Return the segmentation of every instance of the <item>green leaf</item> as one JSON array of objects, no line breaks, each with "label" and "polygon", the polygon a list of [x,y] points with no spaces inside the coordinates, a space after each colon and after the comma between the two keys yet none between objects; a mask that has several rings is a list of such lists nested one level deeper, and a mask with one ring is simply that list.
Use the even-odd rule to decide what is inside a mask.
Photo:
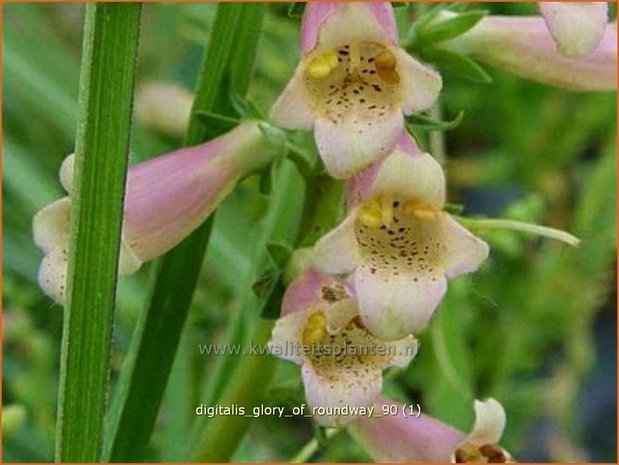
[{"label": "green leaf", "polygon": [[122,206],[128,154],[135,69],[141,7],[139,3],[116,4],[94,3],[86,5],[84,39],[79,95],[80,117],[76,140],[76,167],[73,191],[67,301],[65,309],[61,355],[58,420],[56,442],[56,462],[99,462],[103,437],[103,423],[108,392],[108,383],[122,212]]},{"label": "green leaf", "polygon": [[[109,441],[104,454],[104,461],[124,462],[141,460],[152,431],[192,299],[209,239],[213,220],[212,215],[204,224],[158,262],[149,303],[140,319],[127,357],[130,362],[122,372],[109,422]],[[218,131],[208,131],[199,120],[198,112],[210,112],[224,116],[236,116],[227,97],[230,84],[239,95],[246,93],[249,77],[243,74],[251,72],[256,47],[266,5],[245,3],[220,3],[203,63],[185,145],[194,145],[218,134]]]},{"label": "green leaf", "polygon": [[458,115],[451,121],[445,121],[437,120],[422,114],[413,114],[405,117],[407,125],[411,126],[413,128],[428,131],[445,131],[453,129],[458,126],[462,122],[464,114],[464,109],[458,113]]},{"label": "green leaf", "polygon": [[488,73],[477,63],[466,55],[440,48],[432,48],[430,49],[424,49],[421,53],[426,60],[435,63],[440,67],[461,77],[476,83],[485,84],[489,84],[493,81]]},{"label": "green leaf", "polygon": [[417,46],[424,47],[442,41],[455,38],[469,30],[488,14],[488,11],[479,10],[460,13],[447,19],[440,19],[436,21],[432,21],[424,26],[417,29]]}]

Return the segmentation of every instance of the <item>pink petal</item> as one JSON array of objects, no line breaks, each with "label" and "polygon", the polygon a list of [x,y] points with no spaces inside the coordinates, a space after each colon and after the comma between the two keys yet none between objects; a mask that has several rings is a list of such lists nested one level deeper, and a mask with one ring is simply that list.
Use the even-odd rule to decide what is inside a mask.
[{"label": "pink petal", "polygon": [[[380,170],[385,159],[376,162],[354,175],[347,183],[347,205],[349,209],[354,208],[359,202],[368,198],[370,194],[377,175]],[[403,131],[400,136],[395,145],[394,150],[398,150],[414,156],[421,154],[421,151],[408,132]]]},{"label": "pink petal", "polygon": [[447,249],[444,255],[445,259],[444,265],[446,274],[449,278],[468,273],[474,272],[488,256],[489,252],[489,248],[487,244],[472,234],[455,220],[448,215],[443,216],[444,225],[442,229],[445,235],[444,239]]},{"label": "pink petal", "polygon": [[315,270],[311,269],[301,275],[288,286],[284,295],[282,305],[282,315],[286,315],[295,312],[304,311],[316,306],[330,303],[329,298],[334,292],[340,297],[353,294],[348,283],[342,280],[318,272]]},{"label": "pink petal", "polygon": [[73,185],[75,154],[71,154],[63,160],[59,173],[59,179],[63,187],[68,194],[71,194]]},{"label": "pink petal", "polygon": [[317,270],[323,273],[330,274],[336,274],[345,273],[353,271],[357,263],[357,242],[355,236],[354,228],[356,219],[356,211],[352,210],[347,216],[341,224],[320,239],[314,247],[314,265]]},{"label": "pink petal", "polygon": [[[307,401],[310,407],[366,407],[371,405],[382,390],[382,374],[380,368],[368,366],[367,370],[342,368],[336,371],[325,374],[318,373],[310,363],[305,363],[302,368],[302,374]],[[315,417],[316,421],[325,426],[340,426],[354,421],[356,417],[351,415],[339,416],[326,415]]]},{"label": "pink petal", "polygon": [[37,212],[33,220],[33,235],[35,244],[39,247],[46,253],[56,249],[68,249],[70,226],[71,199],[68,197],[63,197]]},{"label": "pink petal", "polygon": [[66,295],[66,285],[68,262],[68,249],[57,249],[53,250],[44,256],[39,268],[38,279],[39,285],[45,294],[52,298],[55,302],[61,305],[64,304]]},{"label": "pink petal", "polygon": [[382,414],[381,405],[395,405],[397,409],[397,415],[386,415],[381,417],[361,418],[348,427],[353,436],[368,452],[376,462],[440,462],[445,463],[450,462],[452,453],[462,441],[466,440],[466,435],[454,428],[427,415],[423,414],[418,418],[414,416],[403,417],[402,412],[404,405],[380,397],[377,403],[377,410]]},{"label": "pink petal", "polygon": [[237,180],[244,174],[272,157],[273,149],[266,144],[256,122],[247,122],[221,137],[197,146],[183,149],[145,162],[131,168],[128,173],[126,193],[123,232],[125,243],[141,261],[147,261],[168,251],[186,237],[209,216],[219,203],[233,188]]},{"label": "pink petal", "polygon": [[[301,48],[303,55],[311,52],[319,42],[324,45],[324,36],[320,41],[323,24],[328,20],[333,24],[326,24],[333,32],[326,32],[330,37],[325,40],[330,43],[340,41],[335,45],[340,45],[352,39],[368,35],[368,40],[377,36],[395,44],[398,40],[395,20],[392,7],[388,2],[380,3],[365,3],[357,2],[353,3],[335,2],[309,2],[306,6],[301,27]],[[357,10],[356,13],[366,17],[365,12],[371,21],[368,26],[367,21],[351,21],[351,10]]]},{"label": "pink petal", "polygon": [[282,93],[275,102],[270,113],[271,118],[278,126],[289,129],[300,129],[309,130],[313,129],[316,116],[305,94],[303,79],[303,75],[306,64],[303,60],[297,68],[293,76]]},{"label": "pink petal", "polygon": [[278,319],[273,329],[270,340],[268,344],[270,354],[291,361],[300,365],[304,363],[305,358],[299,348],[303,342],[302,336],[309,312],[295,312],[282,317]]},{"label": "pink petal", "polygon": [[500,17],[490,16],[483,19],[471,30],[446,44],[455,50],[469,54],[476,59],[519,76],[563,88],[579,91],[608,91],[617,89],[617,33],[616,22],[607,26],[604,36],[593,52],[580,59],[569,59],[558,52],[542,18],[536,17]]},{"label": "pink petal", "polygon": [[606,2],[584,2],[580,3],[568,2],[540,2],[540,8],[550,32],[555,41],[558,50],[567,57],[574,58],[583,57],[594,50],[604,35],[608,20],[608,8]]},{"label": "pink petal", "polygon": [[399,48],[395,50],[397,61],[397,71],[401,78],[401,87],[404,100],[402,108],[405,114],[409,114],[415,112],[426,109],[433,105],[440,93],[442,86],[442,80],[440,74],[411,57],[407,52]]},{"label": "pink petal", "polygon": [[446,185],[444,173],[439,163],[429,153],[417,154],[410,154],[400,150],[396,150],[383,161],[374,181],[370,192],[372,196],[387,195],[396,195],[404,199],[420,199],[436,210],[442,210],[445,203]]},{"label": "pink petal", "polygon": [[447,285],[446,278],[441,275],[414,275],[410,273],[401,273],[396,275],[386,270],[378,270],[374,273],[364,266],[356,269],[354,276],[355,288],[359,305],[360,314],[368,329],[378,338],[384,340],[396,340],[411,334],[415,334],[424,329],[445,293]]},{"label": "pink petal", "polygon": [[346,118],[339,124],[323,118],[317,119],[315,127],[315,138],[318,149],[327,170],[331,176],[340,179],[349,178],[357,172],[390,153],[404,127],[403,115],[398,111],[394,111],[386,114],[383,118],[369,121],[360,120],[351,115]]},{"label": "pink petal", "polygon": [[484,401],[475,401],[474,405],[476,417],[473,430],[468,439],[472,443],[478,446],[486,444],[498,444],[500,440],[506,425],[506,414],[502,405],[492,397]]}]

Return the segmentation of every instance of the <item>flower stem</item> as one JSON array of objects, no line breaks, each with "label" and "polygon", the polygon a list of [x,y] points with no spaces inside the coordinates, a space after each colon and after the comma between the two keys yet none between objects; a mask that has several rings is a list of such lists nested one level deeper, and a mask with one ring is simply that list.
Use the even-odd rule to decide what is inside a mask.
[{"label": "flower stem", "polygon": [[[429,135],[430,146],[432,154],[442,166],[446,161],[446,154],[444,132],[442,131],[432,131]],[[440,97],[431,108],[430,111],[430,116],[437,121],[442,121],[442,114]]]},{"label": "flower stem", "polygon": [[122,212],[122,207],[129,143],[132,103],[141,8],[139,3],[117,4],[93,3],[86,5],[84,39],[79,95],[80,117],[76,140],[76,168],[72,201],[71,230],[67,301],[64,314],[59,391],[59,403],[56,442],[56,462],[99,462],[103,438],[103,426],[108,390],[109,371]]},{"label": "flower stem", "polygon": [[[294,456],[290,459],[289,463],[305,463],[322,447],[325,445],[320,443],[316,438],[313,438]],[[327,429],[325,432],[326,439],[327,441],[331,439],[338,433],[342,430],[340,429]]]}]

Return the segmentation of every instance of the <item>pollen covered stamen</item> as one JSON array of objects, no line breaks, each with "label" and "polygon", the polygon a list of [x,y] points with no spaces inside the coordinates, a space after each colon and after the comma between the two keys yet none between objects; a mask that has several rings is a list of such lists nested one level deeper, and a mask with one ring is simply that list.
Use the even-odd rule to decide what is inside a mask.
[{"label": "pollen covered stamen", "polygon": [[332,51],[328,51],[324,53],[315,57],[310,63],[307,68],[307,72],[312,78],[317,79],[322,79],[327,77],[337,67],[338,63],[338,59],[336,54]]},{"label": "pollen covered stamen", "polygon": [[309,316],[303,330],[302,340],[304,345],[312,345],[321,342],[327,333],[327,320],[323,311],[316,311]]},{"label": "pollen covered stamen", "polygon": [[375,67],[378,74],[384,81],[390,84],[396,84],[400,82],[400,77],[396,70],[396,65],[397,63],[395,55],[389,50],[384,50],[377,55],[375,59]]},{"label": "pollen covered stamen", "polygon": [[313,55],[305,69],[304,82],[309,97],[316,111],[336,124],[348,116],[354,114],[353,124],[359,125],[359,130],[363,131],[365,126],[370,126],[378,119],[396,110],[400,103],[399,75],[397,69],[397,59],[394,53],[382,44],[371,42],[355,42],[325,51],[320,51]]}]

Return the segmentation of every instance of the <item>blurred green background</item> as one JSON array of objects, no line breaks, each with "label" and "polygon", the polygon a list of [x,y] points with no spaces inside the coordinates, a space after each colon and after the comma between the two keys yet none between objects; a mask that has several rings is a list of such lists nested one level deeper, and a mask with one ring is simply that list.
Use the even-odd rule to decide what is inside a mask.
[{"label": "blurred green background", "polygon": [[[475,231],[492,245],[491,257],[476,274],[451,281],[447,298],[422,337],[420,355],[406,370],[389,371],[384,392],[396,398],[415,400],[425,412],[466,430],[472,425],[472,399],[492,396],[503,402],[509,418],[503,445],[520,461],[616,461],[616,94],[577,94],[522,80],[489,68],[493,84],[475,84],[445,73],[441,102],[444,118],[451,119],[462,109],[466,113],[461,125],[445,133],[450,201],[465,204],[465,214],[512,218],[565,229],[582,238],[580,249],[507,231]],[[48,461],[52,460],[61,331],[62,310],[38,290],[36,276],[41,254],[31,239],[33,213],[63,194],[56,176],[62,159],[74,149],[83,12],[81,4],[5,4],[3,27],[3,384],[3,461]],[[230,322],[238,316],[243,298],[256,276],[252,260],[257,251],[247,232],[256,229],[269,203],[253,179],[248,179],[225,201],[217,220],[197,293],[149,449],[149,461],[177,461],[201,400],[200,391],[214,368],[215,358],[201,356],[196,344],[222,342]],[[213,4],[161,4],[144,4],[137,89],[149,82],[162,81],[192,89],[216,8]],[[292,74],[298,58],[298,18],[288,16],[288,3],[270,5],[258,51],[257,65],[250,89],[250,97],[266,111]],[[314,429],[306,419],[257,418],[234,457],[236,461],[287,461],[314,436]],[[151,266],[145,266],[137,275],[120,280],[114,342],[112,382],[117,378],[138,314],[143,308]],[[182,139],[157,133],[135,118],[130,160],[132,164],[179,147]],[[281,360],[268,397],[270,404],[293,406],[304,402],[298,367]],[[321,446],[311,460],[356,462],[371,460],[344,431]],[[483,4],[492,14],[538,14],[534,3]]]}]

